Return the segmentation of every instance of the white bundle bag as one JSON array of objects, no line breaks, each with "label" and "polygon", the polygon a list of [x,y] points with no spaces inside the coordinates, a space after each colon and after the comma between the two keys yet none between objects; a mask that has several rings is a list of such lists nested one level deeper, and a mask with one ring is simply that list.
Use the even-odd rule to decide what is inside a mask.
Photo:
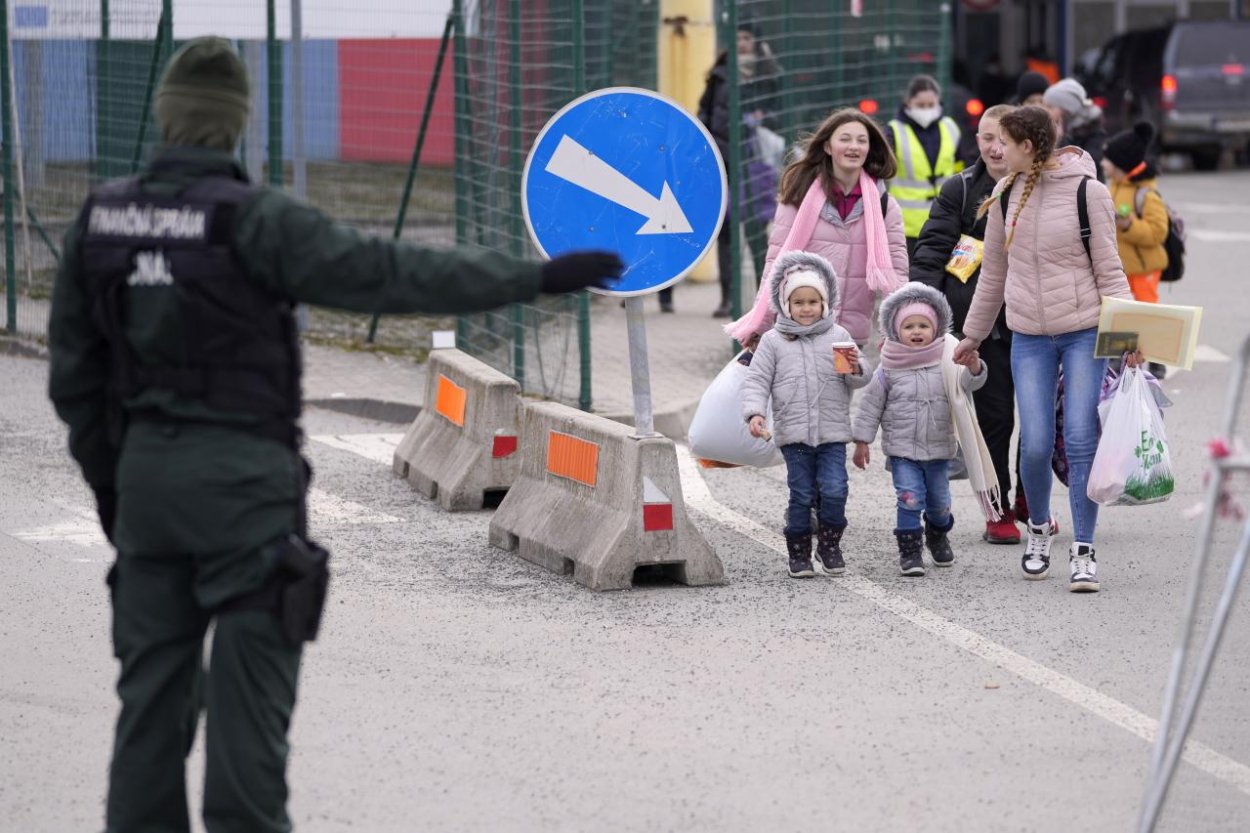
[{"label": "white bundle bag", "polygon": [[[749,367],[741,363],[744,351],[727,364],[709,386],[701,398],[688,431],[689,446],[695,457],[724,464],[764,468],[783,464],[784,460],[773,441],[751,436],[748,426],[742,416],[742,391]],[[765,416],[766,424],[772,426],[771,407]]]},{"label": "white bundle bag", "polygon": [[1102,431],[1086,487],[1088,498],[1102,505],[1142,505],[1167,500],[1174,491],[1174,474],[1161,410],[1142,369],[1135,367],[1125,369],[1114,392],[1099,406]]}]

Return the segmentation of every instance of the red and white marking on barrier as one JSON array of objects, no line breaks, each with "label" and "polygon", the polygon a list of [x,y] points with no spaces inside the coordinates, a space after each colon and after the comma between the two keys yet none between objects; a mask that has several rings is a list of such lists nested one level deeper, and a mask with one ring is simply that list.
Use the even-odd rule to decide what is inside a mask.
[{"label": "red and white marking on barrier", "polygon": [[661,531],[673,531],[673,507],[670,499],[649,477],[643,476],[643,522],[644,532]]}]

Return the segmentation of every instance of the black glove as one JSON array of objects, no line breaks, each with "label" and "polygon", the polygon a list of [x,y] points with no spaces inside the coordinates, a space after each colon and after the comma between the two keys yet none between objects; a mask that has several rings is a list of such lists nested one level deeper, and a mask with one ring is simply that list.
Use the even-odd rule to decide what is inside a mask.
[{"label": "black glove", "polygon": [[541,268],[541,291],[549,294],[573,292],[589,287],[606,287],[610,281],[619,278],[626,267],[617,254],[604,251],[578,251],[561,255],[545,263]]},{"label": "black glove", "polygon": [[116,492],[111,488],[103,488],[95,491],[95,497],[100,524],[107,539],[111,543],[113,539],[113,530],[116,513]]}]

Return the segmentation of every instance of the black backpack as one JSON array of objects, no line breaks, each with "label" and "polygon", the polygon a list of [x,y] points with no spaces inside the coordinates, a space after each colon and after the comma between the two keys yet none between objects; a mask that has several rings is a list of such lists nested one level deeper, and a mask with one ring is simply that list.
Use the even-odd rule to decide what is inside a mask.
[{"label": "black backpack", "polygon": [[[1093,263],[1090,239],[1092,234],[1092,230],[1088,210],[1086,187],[1091,177],[1084,176],[1078,186],[1077,195],[1077,210],[1081,241],[1093,268]],[[1011,189],[1004,189],[999,198],[1004,225],[1008,219],[1009,208],[1008,204]]]},{"label": "black backpack", "polygon": [[1137,216],[1141,218],[1147,190],[1153,190],[1163,203],[1168,217],[1168,232],[1163,245],[1168,257],[1168,264],[1161,274],[1160,281],[1165,282],[1179,281],[1184,275],[1184,257],[1186,252],[1184,220],[1164,201],[1157,189],[1140,189],[1135,193],[1135,208]]}]

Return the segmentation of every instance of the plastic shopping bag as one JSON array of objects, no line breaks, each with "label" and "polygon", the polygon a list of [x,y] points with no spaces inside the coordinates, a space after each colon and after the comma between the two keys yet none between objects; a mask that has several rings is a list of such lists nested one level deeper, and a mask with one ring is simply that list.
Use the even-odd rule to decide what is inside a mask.
[{"label": "plastic shopping bag", "polygon": [[[722,370],[705,391],[697,407],[688,432],[688,439],[691,451],[697,458],[732,465],[766,467],[782,464],[784,459],[772,441],[753,437],[741,415],[742,389],[749,367],[742,360],[751,355],[744,350]],[[765,414],[767,424],[772,425],[772,414]]]},{"label": "plastic shopping bag", "polygon": [[1174,491],[1174,477],[1161,411],[1143,369],[1127,367],[1121,375],[1118,386],[1105,404],[1102,432],[1089,476],[1086,495],[1102,505],[1139,505],[1165,501]]}]

